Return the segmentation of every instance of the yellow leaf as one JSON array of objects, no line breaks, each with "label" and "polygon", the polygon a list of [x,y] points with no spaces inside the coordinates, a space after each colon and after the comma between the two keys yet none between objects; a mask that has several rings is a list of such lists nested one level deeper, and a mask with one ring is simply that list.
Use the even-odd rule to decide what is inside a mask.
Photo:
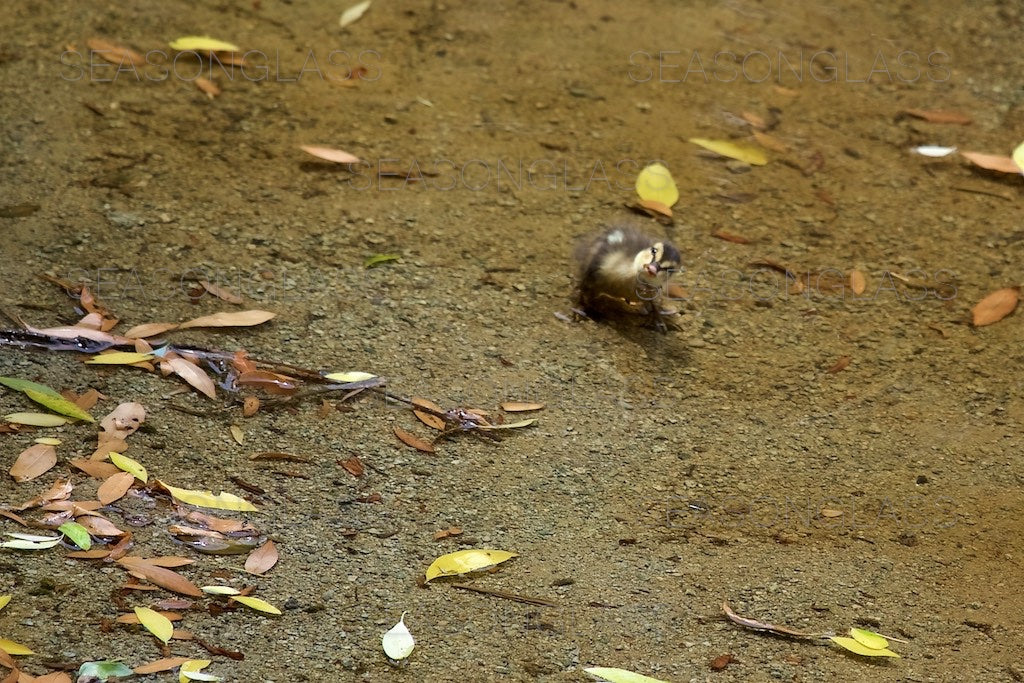
[{"label": "yellow leaf", "polygon": [[346,372],[342,372],[332,373],[325,375],[325,378],[337,382],[348,383],[362,381],[374,378],[376,375],[364,372],[356,371],[350,371]]},{"label": "yellow leaf", "polygon": [[112,451],[109,454],[110,462],[123,471],[130,473],[137,479],[144,483],[148,483],[148,473],[145,467],[135,460],[116,452]]},{"label": "yellow leaf", "polygon": [[222,52],[241,52],[239,47],[231,43],[206,36],[185,36],[172,41],[169,45],[172,49],[183,51],[198,51],[203,52],[207,51]]},{"label": "yellow leaf", "polygon": [[508,551],[490,549],[467,549],[443,555],[435,559],[426,571],[426,582],[442,576],[452,576],[481,570],[498,564],[519,555]]},{"label": "yellow leaf", "polygon": [[211,585],[213,586],[203,586],[199,589],[208,594],[215,595],[220,595],[224,596],[229,595],[239,595],[240,591],[234,588],[227,586]]},{"label": "yellow leaf", "polygon": [[627,670],[617,668],[605,667],[591,667],[584,669],[584,672],[602,681],[606,681],[609,683],[666,683],[668,682],[650,677]]},{"label": "yellow leaf", "polygon": [[209,491],[188,490],[170,486],[163,482],[159,482],[174,498],[182,502],[202,507],[220,509],[242,511],[257,511],[256,506],[242,498],[226,492],[216,495]]},{"label": "yellow leaf", "polygon": [[520,428],[528,426],[536,422],[536,418],[530,418],[511,423],[496,425],[479,425],[478,428],[486,430],[509,429]]},{"label": "yellow leaf", "polygon": [[24,393],[32,400],[48,408],[53,411],[72,418],[89,422],[95,422],[95,419],[89,414],[70,401],[59,395],[55,396],[45,392],[41,392],[33,389],[26,389]]},{"label": "yellow leaf", "polygon": [[849,632],[852,638],[869,648],[876,649],[883,649],[887,648],[889,644],[887,639],[883,636],[877,633],[868,630],[857,628],[851,628]]},{"label": "yellow leaf", "polygon": [[101,354],[85,361],[88,364],[98,364],[127,365],[152,360],[155,356],[149,353],[125,352],[113,352],[111,353]]},{"label": "yellow leaf", "polygon": [[166,617],[153,609],[144,607],[135,607],[134,611],[140,622],[143,626],[160,640],[165,643],[169,641],[173,633],[174,629],[172,622]]},{"label": "yellow leaf", "polygon": [[723,140],[717,140],[701,138],[692,138],[688,141],[726,157],[742,161],[752,165],[761,166],[766,164],[768,160],[764,151],[760,148],[752,145]]},{"label": "yellow leaf", "polygon": [[888,657],[899,658],[898,654],[886,648],[875,648],[869,647],[858,641],[852,638],[838,636],[834,636],[830,638],[833,643],[851,652],[862,656],[875,657],[879,656]]},{"label": "yellow leaf", "polygon": [[1011,157],[1018,167],[1024,171],[1024,143],[1022,143],[1013,150]]},{"label": "yellow leaf", "polygon": [[5,638],[0,638],[0,649],[11,655],[31,655],[35,654],[30,648]]},{"label": "yellow leaf", "polygon": [[636,190],[639,197],[644,200],[654,201],[671,208],[678,200],[679,196],[678,190],[669,170],[663,164],[655,163],[644,168],[638,175],[636,182]]},{"label": "yellow leaf", "polygon": [[11,601],[12,597],[13,596],[9,595],[4,595],[0,596],[0,611]]},{"label": "yellow leaf", "polygon": [[3,419],[8,422],[33,426],[48,427],[59,426],[69,423],[68,419],[60,415],[26,412],[7,414]]},{"label": "yellow leaf", "polygon": [[59,445],[63,442],[59,439],[51,437],[41,437],[33,440],[35,442],[33,443],[55,446]]},{"label": "yellow leaf", "polygon": [[236,601],[253,609],[263,612],[275,615],[282,614],[281,610],[261,599],[250,596],[231,596],[230,600]]},{"label": "yellow leaf", "polygon": [[211,664],[211,660],[190,660],[181,664],[179,671],[179,683],[188,683],[193,680],[220,680],[218,677],[197,673]]}]

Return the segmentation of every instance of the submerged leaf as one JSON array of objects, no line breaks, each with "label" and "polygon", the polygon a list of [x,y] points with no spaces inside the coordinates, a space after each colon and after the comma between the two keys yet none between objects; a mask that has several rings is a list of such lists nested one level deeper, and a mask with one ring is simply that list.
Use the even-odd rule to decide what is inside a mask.
[{"label": "submerged leaf", "polygon": [[607,667],[591,667],[584,669],[584,672],[594,677],[598,680],[610,683],[669,683],[661,679],[657,679],[623,669]]},{"label": "submerged leaf", "polygon": [[214,585],[210,586],[202,586],[201,590],[205,593],[212,595],[227,596],[232,596],[241,594],[239,590],[229,586]]},{"label": "submerged leaf", "polygon": [[105,480],[99,487],[97,491],[97,497],[102,505],[105,506],[117,501],[125,495],[135,481],[135,477],[132,473],[124,471],[120,471]]},{"label": "submerged leaf", "polygon": [[718,140],[702,138],[690,138],[689,141],[717,154],[753,165],[761,166],[767,164],[768,160],[763,150],[756,146],[724,140]]},{"label": "submerged leaf", "polygon": [[396,425],[393,425],[393,432],[403,443],[422,452],[429,453],[435,452],[433,445],[421,438]]},{"label": "submerged leaf", "polygon": [[838,636],[833,636],[829,639],[840,647],[858,655],[870,657],[887,657],[898,658],[901,656],[887,648],[877,648],[869,647],[861,642],[853,638]]},{"label": "submerged leaf", "polygon": [[211,664],[211,660],[188,660],[181,665],[179,676],[179,683],[187,683],[191,680],[210,681],[218,681],[221,679],[213,675],[198,673],[204,668]]},{"label": "submerged leaf", "polygon": [[167,671],[180,666],[189,660],[188,657],[172,657],[168,658],[163,658],[134,668],[134,674],[143,675]]},{"label": "submerged leaf", "polygon": [[258,511],[254,505],[241,497],[222,491],[219,495],[215,495],[209,490],[204,491],[183,489],[171,486],[163,482],[159,482],[160,486],[164,487],[176,500],[201,507],[241,511]]},{"label": "submerged leaf", "polygon": [[518,556],[518,554],[507,551],[492,549],[466,549],[444,555],[435,559],[426,571],[426,581],[430,581],[438,577],[458,575],[483,570]]},{"label": "submerged leaf", "polygon": [[73,521],[64,523],[57,528],[58,532],[62,533],[74,543],[82,550],[86,551],[90,549],[92,544],[91,537],[85,527],[78,523]]},{"label": "submerged leaf", "polygon": [[236,601],[252,609],[274,615],[281,615],[282,613],[280,609],[262,599],[250,596],[243,596],[239,595],[230,597],[231,600]]},{"label": "submerged leaf", "polygon": [[493,425],[479,425],[477,428],[487,430],[512,429],[526,427],[536,422],[536,418],[530,418],[512,423]]},{"label": "submerged leaf", "polygon": [[172,622],[165,616],[150,608],[144,607],[135,607],[134,611],[140,622],[144,627],[160,640],[165,643],[169,641],[173,633],[174,629]]},{"label": "submerged leaf", "polygon": [[263,574],[270,570],[278,561],[279,555],[273,540],[269,540],[261,546],[250,553],[245,562],[244,567],[246,571],[255,574]]},{"label": "submerged leaf", "polygon": [[677,187],[668,168],[658,162],[647,166],[638,174],[636,182],[636,191],[639,197],[643,200],[656,202],[669,208],[678,201],[679,195]]},{"label": "submerged leaf", "polygon": [[1022,168],[1016,163],[1014,159],[1008,156],[974,152],[962,152],[959,153],[970,162],[975,165],[983,169],[1010,174],[1018,174],[1022,173]]},{"label": "submerged leaf", "polygon": [[212,399],[216,398],[215,386],[212,379],[199,367],[183,358],[179,357],[175,357],[166,359],[172,370],[180,377],[193,387],[208,397]]},{"label": "submerged leaf", "polygon": [[412,652],[415,646],[415,641],[411,633],[404,623],[404,619],[406,612],[403,612],[398,623],[382,636],[382,647],[386,655],[393,660],[401,660],[407,658]]},{"label": "submerged leaf", "polygon": [[240,52],[242,49],[232,43],[212,38],[208,36],[183,36],[169,43],[170,47],[175,50],[182,51],[213,52]]}]

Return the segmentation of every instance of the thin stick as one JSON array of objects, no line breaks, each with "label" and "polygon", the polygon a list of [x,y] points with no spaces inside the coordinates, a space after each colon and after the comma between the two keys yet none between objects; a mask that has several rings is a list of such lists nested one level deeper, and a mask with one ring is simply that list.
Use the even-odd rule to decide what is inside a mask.
[{"label": "thin stick", "polygon": [[452,584],[453,588],[475,592],[517,602],[539,606],[552,607],[559,607],[557,603],[545,599],[519,595],[503,591],[492,589],[482,588],[470,585],[458,584]]}]

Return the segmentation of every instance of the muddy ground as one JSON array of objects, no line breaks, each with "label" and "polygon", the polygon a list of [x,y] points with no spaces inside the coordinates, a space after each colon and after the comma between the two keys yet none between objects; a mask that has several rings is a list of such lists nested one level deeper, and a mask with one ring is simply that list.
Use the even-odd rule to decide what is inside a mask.
[{"label": "muddy ground", "polygon": [[[163,481],[242,494],[232,476],[262,488],[253,522],[278,542],[283,559],[265,578],[244,575],[241,557],[199,556],[170,539],[167,498],[157,498],[149,527],[134,528],[137,555],[189,554],[198,561],[181,571],[200,585],[226,579],[286,608],[278,619],[246,611],[187,613],[181,627],[246,658],[213,657],[211,671],[231,681],[584,681],[583,666],[619,666],[669,681],[1022,681],[1021,382],[1020,314],[983,329],[968,325],[970,307],[991,290],[1021,283],[1020,178],[971,169],[961,158],[931,160],[908,153],[913,144],[940,144],[1005,155],[1024,135],[1024,96],[1016,67],[1022,12],[1017,2],[959,3],[942,8],[846,3],[380,2],[344,31],[337,26],[344,3],[15,3],[2,12],[3,307],[37,326],[72,323],[75,303],[37,273],[88,282],[125,323],[175,321],[233,307],[209,296],[190,302],[191,279],[202,275],[279,314],[260,328],[174,332],[173,340],[326,370],[358,369],[385,376],[393,392],[494,411],[506,399],[544,402],[536,424],[495,444],[462,434],[427,456],[396,441],[392,425],[431,436],[406,409],[369,396],[322,417],[314,401],[244,419],[229,396],[212,403],[171,379],[126,368],[95,369],[69,354],[2,349],[0,373],[110,397],[92,411],[99,417],[122,401],[141,401],[150,415],[127,452]],[[59,548],[37,554],[4,553],[0,591],[15,597],[0,615],[0,635],[30,645],[39,655],[21,659],[30,674],[107,657],[138,665],[161,656],[155,639],[131,627],[100,628],[119,613],[110,595],[126,578],[121,570],[67,558]],[[573,239],[622,221],[671,238],[684,254],[682,314],[664,337],[627,319],[616,323],[569,322]],[[835,649],[745,631],[721,619],[723,600],[743,614],[819,633],[861,626],[901,638],[899,660],[869,661]],[[417,581],[433,557],[465,547],[496,547],[520,556],[471,584],[554,601],[557,607],[533,606]],[[213,71],[222,93],[212,99],[195,87],[196,61],[174,61],[168,40],[206,33],[252,50],[249,73]],[[57,468],[31,483],[0,483],[0,499],[18,503],[72,473],[78,500],[92,498],[97,484],[66,464],[94,448],[95,427],[76,425],[43,431],[63,438]],[[657,158],[669,165],[681,189],[674,227],[627,210],[637,169]],[[782,150],[754,169],[704,153],[687,138],[746,138],[743,111],[763,117]],[[89,53],[86,40],[97,35],[149,52],[153,65],[119,72]],[[386,663],[378,639],[403,613],[419,644],[404,668]],[[299,144],[329,144],[369,161],[350,170],[304,155]],[[794,293],[763,260],[827,275]],[[935,124],[899,114],[909,108],[963,112],[971,125]],[[38,433],[2,436],[5,468]],[[863,295],[829,286],[853,268],[868,278]],[[313,463],[261,463],[249,457],[265,450],[304,455]],[[24,396],[5,391],[0,411],[28,410]],[[171,654],[204,657],[195,642],[171,641]],[[353,454],[367,466],[359,479],[337,464]],[[380,252],[402,259],[365,270],[364,259]],[[464,534],[435,542],[434,533],[452,526]],[[132,607],[167,594],[129,594]],[[725,653],[735,659],[719,672],[708,663]],[[716,238],[717,230],[745,237],[748,245]],[[232,441],[229,425],[241,425],[244,445]],[[338,81],[365,66],[355,87]]]}]

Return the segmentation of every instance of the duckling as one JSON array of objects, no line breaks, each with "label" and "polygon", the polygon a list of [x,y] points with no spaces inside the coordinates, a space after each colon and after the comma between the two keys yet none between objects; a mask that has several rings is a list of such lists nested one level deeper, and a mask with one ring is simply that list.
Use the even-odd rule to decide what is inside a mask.
[{"label": "duckling", "polygon": [[666,327],[658,304],[664,287],[678,270],[681,262],[681,255],[677,248],[667,241],[651,237],[635,229],[626,227],[615,227],[583,241],[576,250],[578,293],[577,303],[584,313],[601,313],[610,299],[628,303],[642,302],[653,325],[664,333]]}]

